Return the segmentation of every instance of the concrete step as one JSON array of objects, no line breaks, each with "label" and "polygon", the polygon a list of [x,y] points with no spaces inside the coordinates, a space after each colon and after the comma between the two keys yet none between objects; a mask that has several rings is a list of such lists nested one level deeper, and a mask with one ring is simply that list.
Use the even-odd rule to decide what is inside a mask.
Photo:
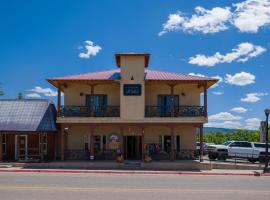
[{"label": "concrete step", "polygon": [[142,162],[135,162],[129,161],[125,161],[124,164],[124,168],[142,168],[143,164],[142,166]]}]

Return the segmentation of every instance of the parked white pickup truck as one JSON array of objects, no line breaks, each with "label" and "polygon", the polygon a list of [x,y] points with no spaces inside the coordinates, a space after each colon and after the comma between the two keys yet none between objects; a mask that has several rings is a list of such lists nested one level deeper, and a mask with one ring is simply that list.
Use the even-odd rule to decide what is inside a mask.
[{"label": "parked white pickup truck", "polygon": [[208,153],[209,159],[213,160],[217,159],[221,160],[225,160],[228,158],[240,158],[247,159],[251,162],[255,162],[257,161],[264,162],[265,158],[265,148],[257,148],[253,142],[241,141],[228,141],[221,145],[209,145],[208,148]]}]

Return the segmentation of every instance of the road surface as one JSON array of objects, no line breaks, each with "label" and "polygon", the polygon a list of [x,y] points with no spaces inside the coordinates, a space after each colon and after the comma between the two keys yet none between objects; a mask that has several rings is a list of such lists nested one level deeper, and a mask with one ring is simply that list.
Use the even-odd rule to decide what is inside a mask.
[{"label": "road surface", "polygon": [[177,175],[133,175],[101,174],[81,174],[59,173],[13,173],[5,172],[0,174],[0,200],[11,199],[30,200],[35,199],[46,200],[50,199],[57,200],[75,200],[88,199],[99,200],[103,199],[118,200],[158,200],[181,199],[186,200],[190,199],[195,200],[229,200],[237,200],[241,199],[246,200],[270,200],[270,177],[233,176]]}]

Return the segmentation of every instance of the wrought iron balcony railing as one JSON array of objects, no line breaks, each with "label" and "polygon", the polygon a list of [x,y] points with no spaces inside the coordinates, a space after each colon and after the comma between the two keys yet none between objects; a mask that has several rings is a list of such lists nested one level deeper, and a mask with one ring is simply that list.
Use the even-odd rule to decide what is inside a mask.
[{"label": "wrought iron balcony railing", "polygon": [[199,117],[204,116],[205,112],[204,111],[204,107],[202,106],[174,106],[173,112],[171,111],[171,107],[169,106],[146,106],[145,109],[145,117]]},{"label": "wrought iron balcony railing", "polygon": [[120,117],[120,106],[94,106],[93,110],[92,108],[88,106],[62,106],[61,109],[61,116],[64,117]]}]

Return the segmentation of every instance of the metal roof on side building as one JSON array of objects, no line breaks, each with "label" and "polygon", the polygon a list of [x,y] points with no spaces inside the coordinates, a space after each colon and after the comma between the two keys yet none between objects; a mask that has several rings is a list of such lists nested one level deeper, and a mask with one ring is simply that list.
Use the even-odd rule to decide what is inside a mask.
[{"label": "metal roof on side building", "polygon": [[56,118],[56,110],[54,104],[50,100],[32,99],[25,99],[21,100],[0,100],[0,131],[21,131],[28,132],[26,131],[33,132],[44,132],[57,131]]}]

